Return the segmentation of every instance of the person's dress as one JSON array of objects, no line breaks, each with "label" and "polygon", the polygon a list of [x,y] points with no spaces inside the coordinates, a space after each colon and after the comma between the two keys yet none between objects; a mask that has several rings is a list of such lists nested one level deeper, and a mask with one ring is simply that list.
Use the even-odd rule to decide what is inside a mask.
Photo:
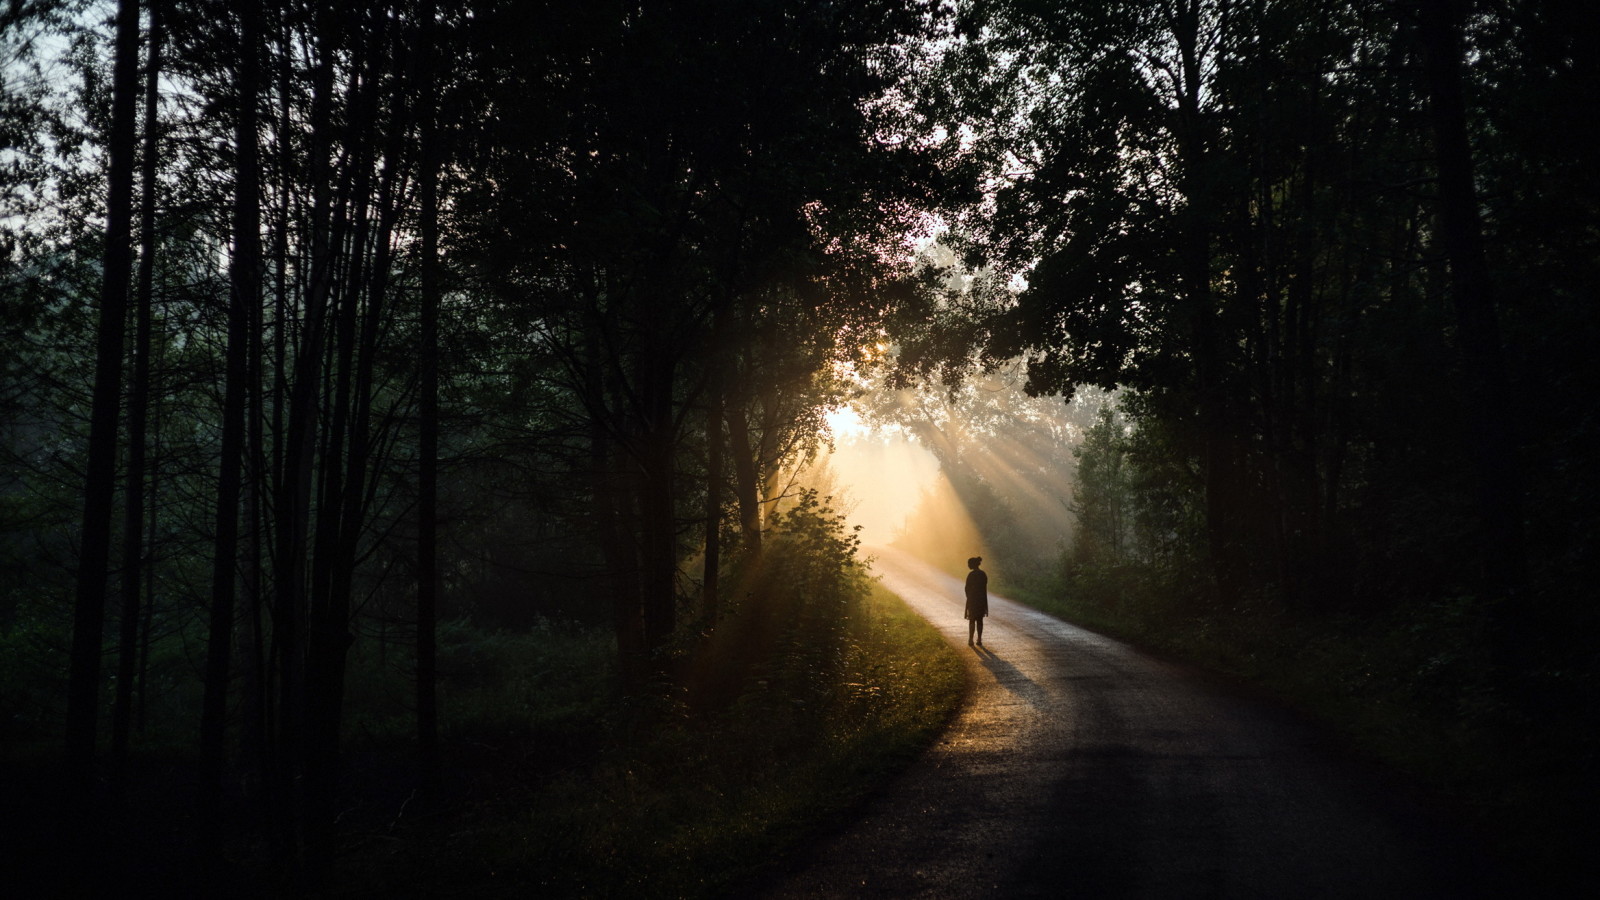
[{"label": "person's dress", "polygon": [[968,573],[965,586],[966,602],[964,614],[965,619],[974,619],[986,617],[988,612],[987,574],[980,570],[973,570]]}]

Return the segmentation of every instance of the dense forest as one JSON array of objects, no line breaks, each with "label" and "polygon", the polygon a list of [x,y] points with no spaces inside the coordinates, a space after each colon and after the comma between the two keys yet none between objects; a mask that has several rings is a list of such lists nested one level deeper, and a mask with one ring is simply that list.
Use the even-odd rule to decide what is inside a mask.
[{"label": "dense forest", "polygon": [[[1463,750],[1516,773],[1476,793],[1489,813],[1539,809],[1549,833],[1580,834],[1596,795],[1595,507],[1600,416],[1593,393],[1600,245],[1598,12],[1559,0],[749,0],[466,0],[17,0],[0,9],[0,756],[35,834],[19,845],[65,861],[59,874],[311,888],[362,883],[381,840],[466,833],[494,805],[469,768],[564,790],[554,775],[652,734],[657,770],[695,753],[732,774],[820,732],[884,744],[884,721],[938,725],[867,682],[865,656],[904,625],[874,599],[826,460],[829,411],[847,405],[926,444],[1007,586],[1152,638],[1200,629],[1237,653],[1304,659],[1334,639],[1368,646],[1408,667],[1400,691]],[[581,854],[553,812],[519,826],[550,891],[594,892],[545,871]],[[154,821],[165,856],[126,841]],[[458,855],[503,860],[488,838]]]}]

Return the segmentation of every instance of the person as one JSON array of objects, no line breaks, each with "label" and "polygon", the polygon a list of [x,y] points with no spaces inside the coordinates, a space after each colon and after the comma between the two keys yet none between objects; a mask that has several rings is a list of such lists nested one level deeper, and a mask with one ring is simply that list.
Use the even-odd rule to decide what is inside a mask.
[{"label": "person", "polygon": [[988,613],[987,574],[979,567],[982,561],[982,557],[973,557],[968,559],[967,563],[970,570],[965,583],[966,602],[964,615],[969,623],[969,646],[973,645],[974,631],[977,645],[982,647],[983,620]]}]

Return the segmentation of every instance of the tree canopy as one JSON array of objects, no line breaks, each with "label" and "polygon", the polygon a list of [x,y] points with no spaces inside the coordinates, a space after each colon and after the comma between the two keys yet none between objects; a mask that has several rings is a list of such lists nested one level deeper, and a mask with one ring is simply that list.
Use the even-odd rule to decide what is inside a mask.
[{"label": "tree canopy", "polygon": [[[1548,0],[1107,0],[748,0],[32,1],[0,9],[0,590],[6,730],[62,737],[86,822],[109,729],[112,795],[125,791],[131,732],[165,689],[193,708],[178,719],[199,756],[200,833],[212,835],[241,790],[275,853],[313,885],[331,877],[352,692],[368,670],[404,671],[428,804],[438,800],[439,634],[456,620],[522,633],[553,621],[604,630],[623,694],[657,695],[759,582],[797,566],[829,591],[856,589],[843,522],[789,477],[827,444],[826,412],[849,401],[920,436],[989,539],[1037,586],[1127,577],[1198,609],[1327,620],[1447,606],[1484,623],[1483,662],[1512,717],[1592,691],[1596,402],[1592,390],[1600,250],[1594,10]],[[768,536],[833,575],[765,556]],[[1023,518],[1054,534],[1077,533],[1071,547],[1029,537]]]}]

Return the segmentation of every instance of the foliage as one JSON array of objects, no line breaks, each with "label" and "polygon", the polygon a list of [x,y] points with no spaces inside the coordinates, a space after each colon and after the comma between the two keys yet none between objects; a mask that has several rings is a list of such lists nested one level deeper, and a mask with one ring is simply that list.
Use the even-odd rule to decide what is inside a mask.
[{"label": "foliage", "polygon": [[903,352],[882,360],[862,382],[866,395],[857,402],[873,421],[903,429],[939,461],[940,479],[907,515],[904,533],[895,543],[929,560],[945,559],[957,576],[965,576],[964,559],[977,554],[991,560],[1001,584],[1042,574],[1072,535],[1075,525],[1067,502],[1075,488],[1069,459],[1105,399],[1098,391],[1086,390],[1067,404],[1055,396],[1029,396],[1023,389],[1026,368],[1016,360],[989,371],[969,372],[955,384],[897,383],[914,381],[924,363]]},{"label": "foliage", "polygon": [[1125,463],[1126,451],[1117,415],[1112,407],[1102,408],[1094,424],[1086,433],[1083,442],[1073,451],[1078,463],[1072,509],[1078,524],[1071,550],[1072,561],[1077,564],[1102,562],[1114,565],[1135,555],[1131,542],[1130,476]]},{"label": "foliage", "polygon": [[[739,4],[663,0],[617,5],[392,0],[320,6],[291,1],[121,3],[127,41],[113,54],[108,20],[79,3],[11,3],[0,20],[0,580],[6,740],[42,742],[59,726],[62,654],[91,690],[73,692],[75,791],[92,794],[104,759],[108,796],[128,790],[129,763],[158,748],[188,762],[197,686],[206,694],[198,853],[216,862],[219,839],[276,841],[307,884],[326,878],[336,842],[341,755],[378,753],[414,728],[425,758],[430,737],[571,730],[618,694],[648,699],[665,671],[704,654],[698,628],[715,623],[714,577],[694,586],[681,575],[706,530],[747,554],[749,587],[806,628],[754,650],[751,668],[837,672],[837,645],[864,575],[815,496],[779,513],[778,474],[817,448],[822,412],[844,391],[837,370],[879,337],[890,311],[918,295],[903,250],[948,183],[947,145],[883,140],[877,129],[905,111],[882,99],[919,63],[913,44],[948,13],[933,4],[864,0],[845,8],[786,0]],[[127,322],[106,321],[128,352],[97,351],[93,329],[108,253],[139,262]],[[137,162],[137,178],[131,239],[107,225],[106,160]],[[100,480],[92,516],[82,513],[89,386],[96,386]],[[612,655],[573,678],[574,660],[529,651],[524,635],[572,632],[546,647]],[[118,69],[117,97],[138,99],[137,129],[110,134],[111,59],[134,60]],[[67,599],[83,536],[106,533],[114,552],[85,554],[74,631]],[[237,784],[237,819],[213,828]],[[742,575],[708,552],[704,569]],[[763,531],[784,546],[760,554]],[[438,786],[424,763],[419,791]]]},{"label": "foliage", "polygon": [[653,695],[627,698],[592,688],[607,659],[592,639],[551,629],[520,636],[476,635],[458,645],[457,678],[476,672],[484,678],[482,708],[492,718],[458,732],[457,758],[470,763],[485,796],[451,812],[446,822],[401,830],[397,848],[375,840],[349,857],[357,896],[380,895],[398,884],[440,883],[498,894],[537,884],[546,895],[716,896],[753,877],[787,845],[850,808],[887,771],[911,758],[944,723],[962,691],[962,668],[936,631],[877,586],[870,587],[853,555],[854,538],[815,494],[805,494],[781,518],[785,529],[767,546],[759,576],[745,578],[746,596]]},{"label": "foliage", "polygon": [[[992,143],[974,145],[996,178],[993,202],[967,218],[964,249],[1025,279],[1014,299],[971,329],[987,354],[1028,353],[1035,387],[1056,392],[1116,384],[1128,429],[1119,446],[1133,531],[1162,542],[1117,560],[1107,491],[1090,491],[1077,545],[1051,587],[1076,615],[1231,670],[1257,676],[1332,716],[1369,743],[1474,805],[1541,868],[1559,872],[1572,811],[1592,802],[1593,743],[1572,737],[1592,727],[1597,660],[1585,643],[1594,623],[1593,393],[1575,386],[1591,372],[1594,335],[1595,175],[1585,158],[1595,123],[1573,117],[1600,92],[1600,80],[1571,33],[1594,16],[1547,3],[1191,2],[1148,0],[1072,7],[1001,0],[974,3],[945,68],[944,122],[981,121],[996,109]],[[1110,480],[1119,447],[1101,445],[1080,456],[1080,481]],[[1465,98],[1459,139],[1442,127],[1452,86]],[[1486,265],[1479,275],[1459,248],[1480,228]],[[1446,171],[1462,156],[1470,173],[1465,204]],[[1461,43],[1441,57],[1438,34]]]}]

